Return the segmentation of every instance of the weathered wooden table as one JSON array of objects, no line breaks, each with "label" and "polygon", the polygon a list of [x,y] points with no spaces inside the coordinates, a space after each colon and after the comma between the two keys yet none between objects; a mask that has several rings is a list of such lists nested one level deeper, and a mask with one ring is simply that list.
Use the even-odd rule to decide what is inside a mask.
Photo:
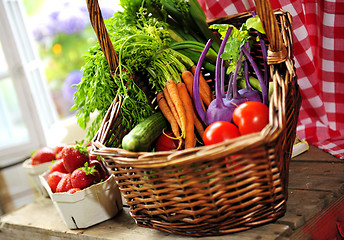
[{"label": "weathered wooden table", "polygon": [[[223,240],[278,239],[311,239],[304,234],[305,226],[309,227],[314,226],[315,218],[318,222],[320,216],[325,213],[321,210],[327,210],[332,209],[339,214],[344,213],[338,209],[338,201],[343,201],[344,185],[344,161],[336,158],[310,145],[309,151],[297,157],[292,159],[290,166],[289,197],[286,214],[275,223],[269,224],[246,231],[238,233],[215,237],[203,237],[199,239]],[[66,227],[49,198],[40,198],[33,203],[1,217],[0,224],[0,240],[19,240],[23,239],[38,240],[51,239],[55,240],[60,239],[93,240],[129,240],[133,239],[148,240],[191,239],[195,238],[169,234],[155,230],[136,226],[133,220],[130,216],[127,208],[114,218],[87,229],[79,230],[71,230]],[[90,209],[85,209],[85,211],[93,211]]]}]

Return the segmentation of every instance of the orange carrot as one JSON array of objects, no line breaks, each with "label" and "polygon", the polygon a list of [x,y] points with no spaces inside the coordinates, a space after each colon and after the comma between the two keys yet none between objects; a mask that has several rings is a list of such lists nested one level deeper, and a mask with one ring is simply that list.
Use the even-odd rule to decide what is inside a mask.
[{"label": "orange carrot", "polygon": [[169,107],[180,128],[180,129],[182,128],[180,120],[178,116],[177,110],[176,109],[172,101],[169,93],[166,86],[165,86],[163,90],[164,96]]},{"label": "orange carrot", "polygon": [[185,137],[185,148],[191,148],[195,147],[196,143],[196,137],[194,131],[194,117],[193,115],[194,111],[192,101],[185,85],[183,82],[181,82],[177,84],[177,86],[178,92],[183,105],[185,109],[186,116]]},{"label": "orange carrot", "polygon": [[[191,98],[192,98],[193,94],[193,81],[194,75],[189,71],[184,71],[181,76],[189,93]],[[200,136],[202,137],[204,132],[204,128],[203,125],[199,119],[194,108],[194,105],[192,100],[194,120],[194,123],[195,127]],[[202,100],[202,105],[204,109],[204,106],[203,102]]]},{"label": "orange carrot", "polygon": [[157,95],[157,100],[159,108],[163,114],[170,124],[173,133],[177,138],[180,137],[179,128],[178,124],[169,107],[164,96],[164,94],[163,92],[159,92]]},{"label": "orange carrot", "polygon": [[[209,106],[208,102],[210,103],[215,98],[208,84],[204,78],[203,74],[201,72],[200,75],[199,79],[200,89],[203,89],[202,90],[201,92],[201,90],[200,90],[200,94],[203,90],[205,93],[206,91],[206,95],[209,97],[206,100],[205,104],[208,106]],[[196,66],[194,65],[191,70],[194,75],[196,68]],[[210,98],[210,102],[209,100]]]},{"label": "orange carrot", "polygon": [[174,105],[181,123],[181,134],[182,138],[185,138],[185,134],[186,118],[186,114],[185,109],[179,95],[176,83],[172,80],[168,80],[166,83],[166,86],[170,97]]},{"label": "orange carrot", "polygon": [[195,127],[201,138],[202,136],[203,138],[204,131],[204,127],[203,125],[196,114],[195,110],[193,109],[194,110],[193,114],[194,122]]},{"label": "orange carrot", "polygon": [[183,80],[183,82],[184,82],[191,97],[193,97],[193,87],[194,75],[189,71],[187,70],[182,72],[181,76]]},{"label": "orange carrot", "polygon": [[[189,71],[187,70],[183,72],[181,76],[184,82],[191,97],[193,97],[193,87],[194,75]],[[200,88],[200,96],[203,109],[206,110],[204,106],[204,100],[202,99],[209,99],[209,98],[204,91]],[[209,105],[208,103],[207,107]]]}]

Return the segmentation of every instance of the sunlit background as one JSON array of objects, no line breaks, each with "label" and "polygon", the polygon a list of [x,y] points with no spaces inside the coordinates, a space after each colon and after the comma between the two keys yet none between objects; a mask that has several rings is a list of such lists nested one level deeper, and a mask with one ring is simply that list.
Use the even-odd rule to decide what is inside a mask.
[{"label": "sunlit background", "polygon": [[[24,173],[21,163],[28,158],[33,151],[48,144],[51,140],[62,141],[66,134],[67,129],[64,127],[70,125],[73,130],[78,128],[74,115],[70,110],[73,103],[74,85],[80,82],[82,74],[81,69],[84,63],[83,54],[96,43],[97,39],[90,23],[86,0],[0,0],[0,138],[0,215],[13,210],[33,201],[35,193]],[[104,19],[112,16],[114,12],[120,10],[119,0],[98,0]],[[74,136],[74,131],[69,134]]]},{"label": "sunlit background", "polygon": [[[59,116],[64,117],[75,113],[69,111],[73,103],[73,95],[75,91],[73,85],[78,83],[82,77],[81,68],[84,62],[82,57],[85,51],[97,41],[96,36],[90,24],[89,15],[85,0],[61,0],[57,1],[49,0],[23,0],[24,5],[30,22],[29,27],[32,32],[33,36],[38,48],[41,59],[44,65],[44,72],[56,106]],[[120,8],[117,0],[100,0],[99,3],[102,13],[104,19],[112,16],[114,12]]]}]

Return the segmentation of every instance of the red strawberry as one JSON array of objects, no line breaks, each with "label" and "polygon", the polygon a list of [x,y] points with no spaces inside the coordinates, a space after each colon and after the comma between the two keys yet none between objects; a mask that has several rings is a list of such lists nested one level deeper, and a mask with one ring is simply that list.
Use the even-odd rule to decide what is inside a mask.
[{"label": "red strawberry", "polygon": [[98,160],[90,160],[90,164],[89,165],[90,167],[94,166],[94,168],[98,171],[100,175],[100,179],[105,181],[109,175],[109,173],[106,167],[105,167],[103,162]]},{"label": "red strawberry", "polygon": [[63,148],[62,152],[61,152],[65,168],[69,173],[71,173],[76,169],[82,167],[87,161],[88,163],[89,157],[88,152],[86,148],[79,145],[70,145],[70,146]]},{"label": "red strawberry", "polygon": [[50,173],[54,172],[55,171],[61,172],[64,173],[68,173],[64,166],[63,160],[61,158],[60,160],[56,160],[53,164],[50,169]]},{"label": "red strawberry", "polygon": [[72,187],[77,188],[83,189],[88,187],[95,183],[98,183],[100,180],[100,176],[99,172],[95,169],[95,166],[89,167],[87,162],[86,164],[85,162],[85,166],[74,170],[71,176]]},{"label": "red strawberry", "polygon": [[66,144],[61,144],[59,145],[58,145],[53,149],[56,155],[56,159],[62,159],[62,155],[61,153],[64,147],[69,146]]},{"label": "red strawberry", "polygon": [[79,191],[83,190],[79,188],[72,188],[68,190],[67,193],[73,194],[74,193],[78,191]]},{"label": "red strawberry", "polygon": [[32,154],[31,159],[31,163],[32,165],[36,165],[41,164],[46,162],[50,162],[55,159],[55,154],[53,150],[47,147],[42,147],[44,148],[41,148]]},{"label": "red strawberry", "polygon": [[55,171],[51,173],[50,173],[48,177],[48,183],[50,187],[52,192],[55,193],[56,191],[56,189],[59,183],[65,174],[66,173],[57,172],[59,171]]},{"label": "red strawberry", "polygon": [[89,154],[89,159],[92,160],[98,160],[99,157],[95,155],[91,154]]},{"label": "red strawberry", "polygon": [[71,175],[69,172],[68,174],[64,174],[64,175],[58,184],[56,188],[56,192],[66,192],[70,189],[72,188],[71,179]]}]

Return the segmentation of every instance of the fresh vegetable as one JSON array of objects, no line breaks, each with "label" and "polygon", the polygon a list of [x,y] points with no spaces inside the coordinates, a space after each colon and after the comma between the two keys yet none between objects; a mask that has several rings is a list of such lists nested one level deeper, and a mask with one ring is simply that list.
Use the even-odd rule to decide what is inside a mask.
[{"label": "fresh vegetable", "polygon": [[155,144],[155,150],[158,151],[166,151],[177,150],[179,146],[179,141],[171,131],[167,130],[168,131],[165,131],[160,135]]},{"label": "fresh vegetable", "polygon": [[[188,71],[184,71],[182,74],[182,76],[183,82],[184,82],[191,97],[192,98],[193,98],[193,94],[194,76],[192,72]],[[205,92],[200,90],[200,94],[199,92],[201,104],[204,109],[205,109],[204,102],[206,102],[208,101],[208,105],[209,104],[211,100],[209,100],[211,99],[207,100],[207,96],[206,96]]]},{"label": "fresh vegetable", "polygon": [[240,136],[240,134],[238,128],[232,123],[225,121],[216,121],[208,126],[205,130],[203,137],[204,144],[206,145],[210,145],[218,143],[235,138]]},{"label": "fresh vegetable", "polygon": [[185,132],[185,148],[192,148],[196,146],[196,138],[194,130],[194,113],[193,104],[189,94],[184,83],[181,82],[176,85],[180,99],[183,105],[185,111],[184,111],[186,119]]},{"label": "fresh vegetable", "polygon": [[167,120],[170,123],[173,134],[178,138],[180,137],[179,126],[177,121],[168,105],[165,97],[163,92],[159,92],[157,95],[157,100],[159,108],[164,116]]},{"label": "fresh vegetable", "polygon": [[[235,92],[235,94],[239,94],[241,96],[250,100],[251,101],[262,101],[261,94],[261,92],[257,90],[253,89],[249,81],[249,75],[248,64],[247,60],[244,60],[244,71],[245,85],[246,87],[242,89],[241,89],[237,92]],[[240,81],[236,81],[236,85],[233,88],[233,96],[234,94],[234,89],[235,88],[239,85],[238,82]],[[248,50],[248,42],[247,43],[246,41],[245,46]],[[264,84],[265,86],[265,83]]]},{"label": "fresh vegetable", "polygon": [[[87,128],[87,139],[91,140],[97,131],[106,112],[117,94],[123,95],[124,101],[119,114],[125,131],[129,131],[137,124],[154,112],[151,103],[154,97],[151,93],[162,91],[168,78],[177,81],[176,76],[193,64],[192,60],[186,55],[170,47],[177,41],[188,40],[188,46],[184,45],[182,51],[188,50],[199,55],[200,45],[210,38],[214,39],[214,50],[219,40],[218,36],[209,29],[204,13],[196,0],[189,1],[183,0],[149,0],[145,1],[133,0],[121,0],[123,11],[116,12],[112,18],[104,20],[112,43],[118,58],[118,67],[110,71],[109,66],[98,43],[85,54],[85,64],[82,69],[83,77],[80,83],[76,85],[77,90],[74,96],[75,104],[71,110],[76,111],[78,123],[82,128]],[[96,118],[88,125],[91,114],[97,112]],[[196,24],[190,24],[190,18]],[[115,140],[114,145],[121,145]]]},{"label": "fresh vegetable", "polygon": [[[220,120],[231,121],[233,112],[237,105],[248,100],[262,100],[266,105],[266,82],[250,54],[249,43],[252,39],[248,33],[252,28],[259,29],[262,24],[257,16],[248,20],[239,30],[230,25],[213,26],[220,34],[214,34],[208,25],[203,11],[196,0],[120,0],[124,11],[115,13],[111,19],[105,21],[114,49],[118,57],[118,64],[114,69],[110,69],[98,44],[89,49],[85,57],[86,63],[83,69],[83,78],[77,86],[78,91],[74,95],[75,104],[72,109],[77,111],[78,124],[85,128],[91,113],[98,112],[97,118],[88,130],[88,139],[93,137],[116,94],[120,94],[124,100],[118,116],[124,131],[130,132],[122,140],[114,138],[113,146],[120,147],[130,151],[148,151],[152,149],[152,143],[161,133],[163,128],[171,128],[176,137],[185,148],[194,147],[196,142],[197,131],[200,136],[204,136],[204,127]],[[215,96],[201,73],[201,69],[213,69],[215,73]],[[261,93],[249,85],[249,63],[253,69],[261,86]],[[238,91],[238,79],[246,79],[246,88]],[[158,122],[155,111],[154,101],[158,104],[160,110]],[[226,33],[222,42],[219,37]],[[195,102],[190,101],[190,96]],[[229,88],[226,93],[225,87]]]},{"label": "fresh vegetable", "polygon": [[264,104],[260,102],[253,101],[249,101],[241,104],[234,110],[233,115],[233,121],[238,127],[240,134],[243,135],[247,134],[261,131],[268,123],[269,121],[269,111],[268,107]]},{"label": "fresh vegetable", "polygon": [[83,189],[88,187],[95,183],[98,183],[101,179],[101,177],[99,171],[95,169],[95,165],[94,165],[90,167],[87,161],[84,166],[76,169],[71,173],[71,184],[73,188],[78,188]]},{"label": "fresh vegetable", "polygon": [[[170,123],[173,132],[176,137],[180,140],[180,145],[183,141],[185,148],[195,147],[196,143],[196,139],[195,128],[201,137],[204,131],[204,128],[194,109],[194,106],[189,92],[184,82],[179,82],[176,84],[172,81],[168,81],[162,92],[158,92],[157,99],[159,108]],[[182,74],[190,73],[192,76],[192,73],[188,71],[184,71]]]},{"label": "fresh vegetable", "polygon": [[[199,92],[202,105],[208,106],[213,99],[213,94],[212,94],[209,86],[206,82],[202,74],[200,74],[200,79],[199,77],[200,85]],[[193,95],[193,92],[194,76],[192,72],[188,71],[184,71],[181,76],[192,98]],[[209,89],[209,92],[204,86],[206,85]],[[192,71],[194,71],[194,69],[196,68],[192,67]]]},{"label": "fresh vegetable", "polygon": [[126,18],[133,20],[137,19],[137,13],[142,8],[146,10],[146,14],[158,19],[168,24],[169,33],[177,41],[188,41],[194,43],[205,43],[208,39],[212,39],[215,41],[214,48],[217,51],[219,47],[219,39],[208,27],[207,20],[204,12],[197,0],[147,0],[143,1],[139,0],[121,0],[121,6],[123,7]]},{"label": "fresh vegetable", "polygon": [[[174,104],[167,89],[167,87],[166,86],[163,90],[163,94],[167,104],[177,123],[180,129],[181,129],[182,125],[181,124],[180,117],[179,119],[178,114]],[[180,135],[179,131],[178,129],[178,133],[174,133],[179,137]]]},{"label": "fresh vegetable", "polygon": [[38,165],[44,163],[53,161],[55,158],[55,153],[51,148],[47,147],[43,147],[32,153],[31,160],[31,164],[34,165]]},{"label": "fresh vegetable", "polygon": [[117,12],[112,19],[105,20],[107,29],[118,57],[119,63],[114,75],[115,76],[111,76],[109,66],[101,49],[98,43],[88,51],[84,57],[86,62],[83,68],[83,77],[80,83],[75,87],[78,89],[74,96],[75,105],[71,109],[77,111],[78,124],[85,129],[90,119],[90,115],[94,112],[98,112],[97,116],[88,129],[87,134],[88,140],[92,139],[99,128],[101,122],[117,93],[122,95],[124,99],[120,114],[122,120],[122,124],[125,130],[131,130],[134,125],[151,115],[153,112],[148,92],[151,90],[148,88],[147,65],[156,55],[162,47],[167,45],[170,38],[166,29],[162,24],[154,21],[149,22],[131,23],[128,24],[122,12]]},{"label": "fresh vegetable", "polygon": [[181,131],[181,137],[184,138],[185,138],[186,127],[187,121],[186,112],[182,101],[179,94],[176,83],[172,80],[168,80],[166,83],[167,92],[168,92],[172,102],[175,107],[177,114],[178,118],[180,121],[181,127],[180,125]]},{"label": "fresh vegetable", "polygon": [[[205,102],[206,105],[208,106],[213,99],[214,101],[214,96],[210,88],[210,87],[206,81],[201,71],[199,78],[200,84],[200,89],[203,89],[200,91],[204,91],[207,97],[209,102]],[[195,74],[196,69],[196,65],[193,65],[191,69],[192,73]]]},{"label": "fresh vegetable", "polygon": [[[204,127],[201,121],[197,115],[195,109],[193,110],[193,114],[195,127],[200,137],[202,137],[204,133]],[[194,108],[194,105],[193,107]]]},{"label": "fresh vegetable", "polygon": [[[251,88],[256,90],[260,92],[261,92],[261,88],[258,79],[252,76],[249,76],[248,82],[249,82]],[[240,90],[238,91],[241,91],[246,88],[247,88],[247,80],[243,78],[239,78],[241,79],[238,79],[238,87]],[[269,84],[268,91],[268,100],[270,101],[271,96],[273,92],[273,82],[271,81],[269,81],[268,86]]]},{"label": "fresh vegetable", "polygon": [[207,43],[201,55],[199,60],[195,71],[194,76],[193,91],[192,89],[193,94],[193,98],[195,106],[196,111],[198,115],[204,124],[207,125],[206,114],[205,110],[203,108],[200,96],[199,85],[201,69],[202,64],[204,60],[206,54],[209,50],[210,47],[212,43],[212,42],[211,38]]},{"label": "fresh vegetable", "polygon": [[[174,50],[175,50],[179,53],[186,56],[192,60],[193,62],[197,62],[203,49],[204,49],[206,42],[205,40],[204,43],[193,41],[189,41],[185,40],[185,41],[172,42],[169,46]],[[213,72],[215,68],[217,53],[214,49],[210,48],[208,53],[206,54],[205,59],[205,63],[203,63],[203,65],[204,69],[208,71]],[[188,66],[189,69],[192,66]]]},{"label": "fresh vegetable", "polygon": [[[267,84],[264,80],[261,72],[249,52],[249,46],[250,36],[248,32],[251,28],[262,30],[259,18],[256,16],[253,20],[249,19],[242,26],[240,30],[231,25],[219,24],[212,25],[211,28],[218,30],[220,34],[224,36],[217,56],[215,72],[215,99],[209,105],[206,111],[202,108],[199,97],[200,93],[200,72],[203,62],[212,42],[208,42],[201,55],[196,68],[193,88],[194,100],[197,112],[205,125],[218,121],[224,121],[231,122],[234,109],[243,102],[250,101],[263,101],[264,104],[268,104]],[[249,84],[248,63],[250,63],[256,74],[261,88],[261,93],[253,89]],[[237,87],[238,83],[237,77],[242,74],[242,69],[244,69],[244,76],[246,83],[246,88],[239,91]],[[227,94],[224,89],[225,84],[224,79],[228,74],[229,80]],[[245,66],[242,68],[242,63]],[[263,56],[267,57],[264,53]],[[243,58],[244,55],[247,59]],[[263,51],[267,49],[263,48]]]},{"label": "fresh vegetable", "polygon": [[80,144],[76,144],[74,145],[70,145],[64,148],[61,153],[62,154],[64,166],[68,173],[71,173],[76,169],[80,167],[84,166],[85,163],[89,161],[89,152],[88,152],[86,147],[85,147]]},{"label": "fresh vegetable", "polygon": [[266,105],[268,105],[268,95],[266,82],[265,84],[264,81],[262,74],[257,65],[254,61],[248,50],[245,46],[242,46],[241,48],[243,52],[252,66],[257,76],[258,80],[260,84],[262,95],[262,102]]},{"label": "fresh vegetable", "polygon": [[[210,40],[207,44],[206,47],[202,53],[201,57],[197,65],[195,73],[194,84],[193,93],[194,91],[194,101],[197,112],[200,117],[205,125],[209,125],[214,122],[219,121],[224,121],[231,122],[232,118],[232,112],[236,106],[230,102],[227,98],[222,98],[220,78],[221,74],[220,73],[222,62],[220,57],[224,50],[225,45],[228,39],[232,29],[229,28],[221,44],[217,59],[216,65],[215,76],[216,81],[215,90],[215,94],[216,98],[210,103],[206,112],[202,107],[199,97],[199,87],[200,69],[206,53],[208,50],[212,42]],[[237,98],[239,102],[242,99]]]},{"label": "fresh vegetable", "polygon": [[[247,26],[248,24],[250,29],[251,28],[257,29],[257,34],[260,42],[262,53],[264,68],[264,82],[266,86],[266,93],[267,91],[269,96],[270,96],[272,92],[272,87],[270,90],[269,74],[269,70],[267,62],[267,51],[265,41],[263,38],[262,33],[264,33],[265,32],[261,23],[260,20],[259,16],[257,16],[255,11],[253,11],[252,14],[253,18],[249,18],[248,22],[247,20]],[[249,21],[250,19],[250,23]]]},{"label": "fresh vegetable", "polygon": [[183,81],[186,86],[191,97],[193,96],[193,84],[194,76],[192,72],[187,70],[183,72],[181,76],[183,80]]},{"label": "fresh vegetable", "polygon": [[149,151],[152,146],[152,143],[159,137],[163,130],[163,129],[167,128],[167,124],[165,118],[161,112],[157,112],[144,120],[138,124],[126,135],[124,137],[122,141],[122,145],[123,149],[130,151]]},{"label": "fresh vegetable", "polygon": [[[239,69],[241,68],[242,62],[246,62],[246,59],[248,60],[257,76],[261,90],[262,100],[261,100],[264,104],[268,105],[268,94],[267,90],[268,82],[267,78],[268,74],[267,61],[267,55],[266,50],[265,43],[262,37],[261,33],[265,33],[261,22],[259,16],[253,15],[254,17],[247,19],[245,23],[243,23],[240,29],[238,29],[232,25],[222,24],[215,24],[209,27],[215,30],[216,28],[223,37],[228,30],[231,29],[230,41],[227,41],[224,51],[221,55],[222,59],[229,62],[229,66],[227,69],[227,74],[235,73],[239,66]],[[249,42],[251,41],[249,33],[250,30],[256,30],[258,34],[260,40],[260,44],[262,49],[262,54],[265,70],[264,78],[259,68],[253,59],[249,52],[250,51],[249,46],[250,46]],[[249,93],[243,97],[249,96],[249,99],[252,95],[254,100],[258,100],[257,94],[253,92]],[[243,53],[246,58],[242,61],[241,62],[242,55]],[[236,77],[232,77],[234,78],[233,84],[236,84]],[[242,74],[239,70],[236,75],[242,75]],[[244,69],[248,69],[245,66]]]}]

